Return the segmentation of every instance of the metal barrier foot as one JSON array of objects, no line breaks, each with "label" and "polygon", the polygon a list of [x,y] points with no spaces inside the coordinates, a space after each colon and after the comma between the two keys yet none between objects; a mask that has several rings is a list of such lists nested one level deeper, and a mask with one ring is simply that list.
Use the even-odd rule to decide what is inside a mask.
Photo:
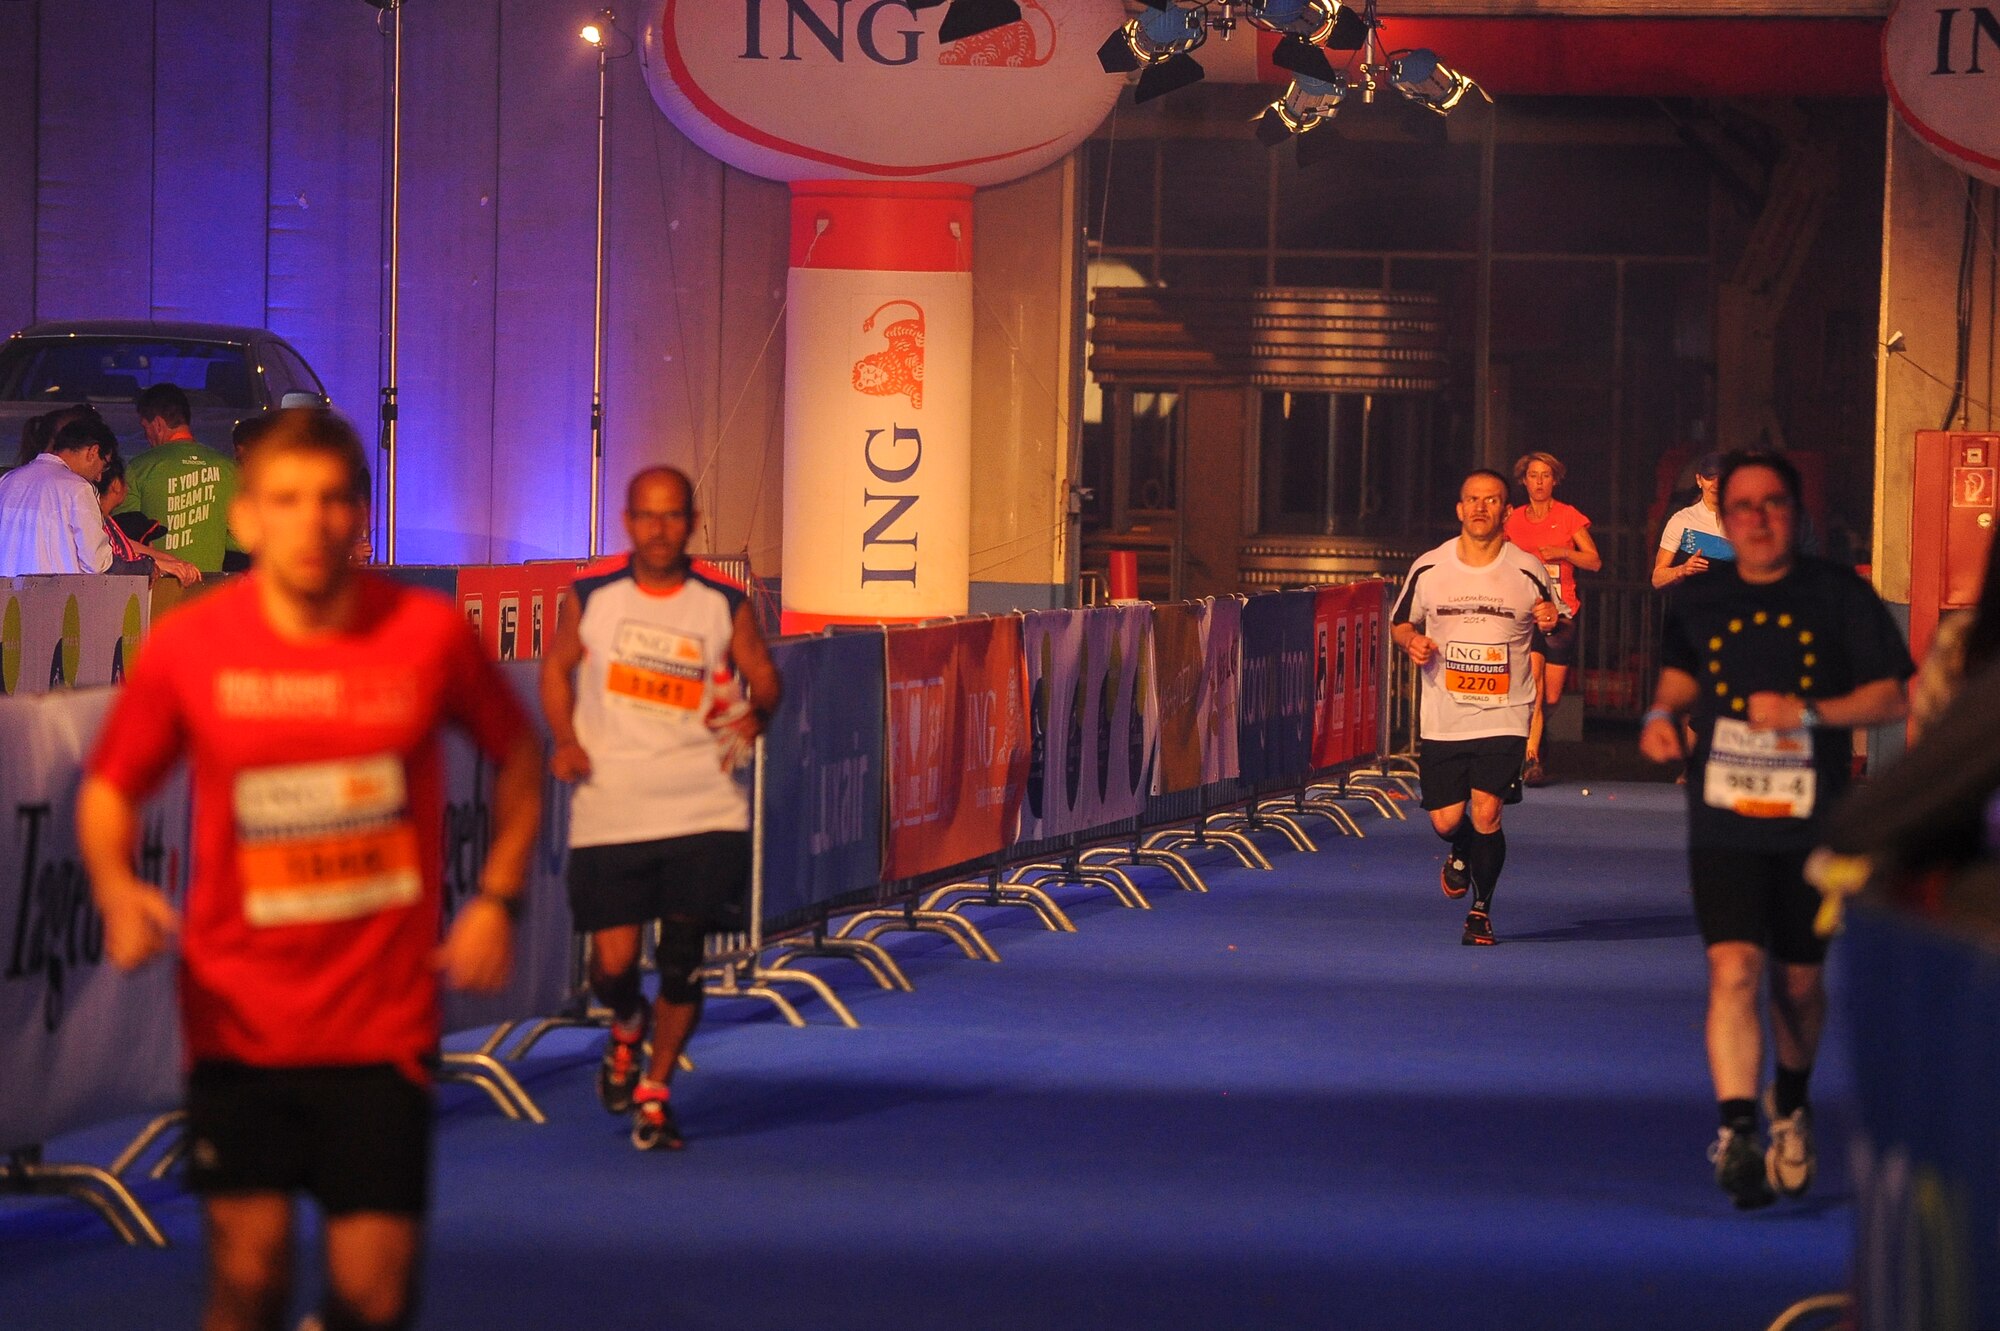
[{"label": "metal barrier foot", "polygon": [[166,1248],[168,1241],[144,1207],[118,1176],[105,1169],[85,1164],[49,1164],[42,1162],[40,1148],[12,1152],[0,1166],[0,1194],[69,1198],[92,1207],[126,1245]]},{"label": "metal barrier foot", "polygon": [[1365,833],[1348,810],[1332,799],[1314,798],[1306,801],[1295,809],[1294,813],[1315,815],[1327,819],[1341,835],[1360,838],[1365,837]]},{"label": "metal barrier foot", "polygon": [[858,1028],[860,1024],[846,1005],[820,977],[808,971],[781,967],[752,966],[751,977],[761,989],[773,983],[790,983],[802,985],[811,990],[846,1028]]},{"label": "metal barrier foot", "polygon": [[1269,870],[1274,867],[1261,850],[1246,835],[1224,828],[1208,826],[1200,829],[1166,829],[1148,838],[1143,849],[1158,850],[1186,847],[1201,849],[1219,848],[1231,851],[1245,867]]},{"label": "metal barrier foot", "polygon": [[447,1052],[439,1058],[438,1079],[473,1085],[485,1092],[509,1119],[523,1119],[536,1124],[546,1124],[546,1117],[512,1073],[490,1054],[479,1052]]},{"label": "metal barrier foot", "polygon": [[924,911],[913,907],[865,911],[848,918],[833,936],[840,938],[850,937],[860,923],[877,920],[884,921],[858,936],[864,941],[872,943],[884,933],[899,931],[938,933],[951,939],[968,958],[999,962],[999,956],[976,927],[960,917],[939,911]]},{"label": "metal barrier foot", "polygon": [[808,1024],[790,1001],[777,990],[761,984],[740,985],[734,967],[727,967],[719,973],[713,971],[703,972],[709,976],[703,987],[704,994],[717,997],[748,998],[762,999],[776,1008],[783,1020],[792,1027],[803,1027]]},{"label": "metal barrier foot", "polygon": [[1289,803],[1289,799],[1267,801],[1254,807],[1251,811],[1224,816],[1242,831],[1276,831],[1295,849],[1308,852],[1316,851],[1317,847],[1296,820],[1282,811]]},{"label": "metal barrier foot", "polygon": [[1074,922],[1045,891],[1031,883],[1009,883],[998,887],[988,884],[964,885],[936,893],[926,904],[927,908],[948,894],[955,895],[959,898],[943,908],[946,912],[955,915],[970,907],[1019,907],[1033,910],[1048,931],[1077,933]]},{"label": "metal barrier foot", "polygon": [[1185,890],[1206,893],[1209,888],[1191,863],[1184,856],[1169,850],[1141,848],[1135,845],[1129,848],[1101,847],[1083,852],[1080,858],[1083,864],[1102,863],[1155,867],[1166,870]]}]

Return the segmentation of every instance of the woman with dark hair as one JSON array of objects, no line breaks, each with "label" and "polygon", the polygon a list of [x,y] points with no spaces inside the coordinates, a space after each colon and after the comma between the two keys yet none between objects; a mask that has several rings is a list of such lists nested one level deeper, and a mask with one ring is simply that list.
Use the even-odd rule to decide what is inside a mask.
[{"label": "woman with dark hair", "polygon": [[88,403],[78,403],[71,406],[58,408],[28,419],[23,425],[20,445],[14,465],[19,466],[26,464],[48,449],[58,431],[75,420],[100,418],[97,410]]},{"label": "woman with dark hair", "polygon": [[[173,578],[185,586],[201,581],[201,571],[193,565],[133,537],[111,515],[128,493],[123,457],[115,452],[109,455],[102,475],[97,483],[100,509],[113,553],[112,573],[149,573],[156,570],[159,574]],[[157,524],[153,524],[154,531],[163,531]]]}]

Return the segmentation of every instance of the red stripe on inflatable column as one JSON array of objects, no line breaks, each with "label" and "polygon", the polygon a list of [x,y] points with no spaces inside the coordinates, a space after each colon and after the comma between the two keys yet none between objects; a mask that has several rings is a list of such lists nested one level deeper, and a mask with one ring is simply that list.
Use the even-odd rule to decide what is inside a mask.
[{"label": "red stripe on inflatable column", "polygon": [[[1873,19],[1651,19],[1555,17],[1505,18],[1399,19],[1385,20],[1380,34],[1389,51],[1428,48],[1495,95],[1721,96],[1880,96],[1883,91],[1880,52],[1882,21]],[[1292,77],[1270,61],[1278,37],[1259,32],[1259,78],[1278,85]],[[1329,52],[1337,69],[1348,53]]]},{"label": "red stripe on inflatable column", "polygon": [[780,631],[782,635],[815,634],[830,626],[861,625],[876,626],[919,623],[920,619],[873,616],[852,616],[821,614],[786,609],[781,611]]},{"label": "red stripe on inflatable column", "polygon": [[791,213],[790,266],[797,268],[916,272],[970,272],[972,264],[973,186],[960,184],[857,181],[793,182]]}]

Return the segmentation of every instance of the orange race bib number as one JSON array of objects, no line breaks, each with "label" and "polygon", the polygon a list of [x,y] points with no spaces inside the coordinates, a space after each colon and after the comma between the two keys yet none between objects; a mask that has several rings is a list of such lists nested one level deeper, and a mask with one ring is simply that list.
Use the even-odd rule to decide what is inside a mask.
[{"label": "orange race bib number", "polygon": [[1704,777],[1703,800],[1710,806],[1746,817],[1766,819],[1811,817],[1816,801],[1816,772],[1810,731],[1804,728],[1770,731],[1752,730],[1746,723],[1722,717],[1716,721]]},{"label": "orange race bib number", "polygon": [[418,842],[408,811],[405,771],[399,757],[386,755],[254,770],[238,775],[233,796],[245,918],[252,926],[265,927],[347,920],[415,904],[423,895]]},{"label": "orange race bib number", "polygon": [[608,700],[612,705],[657,716],[691,719],[698,715],[706,698],[707,662],[702,638],[659,627],[630,621],[619,624],[608,669],[606,687]]},{"label": "orange race bib number", "polygon": [[1512,674],[1509,647],[1503,644],[1446,642],[1443,654],[1443,680],[1445,691],[1459,701],[1484,706],[1496,706],[1508,703],[1512,688]]}]

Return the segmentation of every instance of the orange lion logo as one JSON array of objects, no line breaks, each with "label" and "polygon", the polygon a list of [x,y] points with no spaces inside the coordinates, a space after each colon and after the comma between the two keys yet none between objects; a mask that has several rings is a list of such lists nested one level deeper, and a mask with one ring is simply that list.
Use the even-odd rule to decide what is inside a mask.
[{"label": "orange lion logo", "polygon": [[[944,48],[939,55],[939,65],[947,66],[998,67],[1024,68],[1045,65],[1053,58],[1057,30],[1054,22],[1038,0],[1022,0],[1023,18],[1018,22],[959,40]],[[1039,39],[1029,15],[1037,16],[1046,29],[1046,39]]]},{"label": "orange lion logo", "polygon": [[865,356],[852,367],[852,383],[856,391],[873,396],[907,395],[913,408],[922,408],[924,367],[925,317],[921,307],[907,300],[894,300],[879,307],[861,324],[862,332],[873,331],[877,319],[885,310],[898,305],[907,306],[916,313],[914,318],[900,319],[887,325],[883,332],[887,345],[884,349]]}]

